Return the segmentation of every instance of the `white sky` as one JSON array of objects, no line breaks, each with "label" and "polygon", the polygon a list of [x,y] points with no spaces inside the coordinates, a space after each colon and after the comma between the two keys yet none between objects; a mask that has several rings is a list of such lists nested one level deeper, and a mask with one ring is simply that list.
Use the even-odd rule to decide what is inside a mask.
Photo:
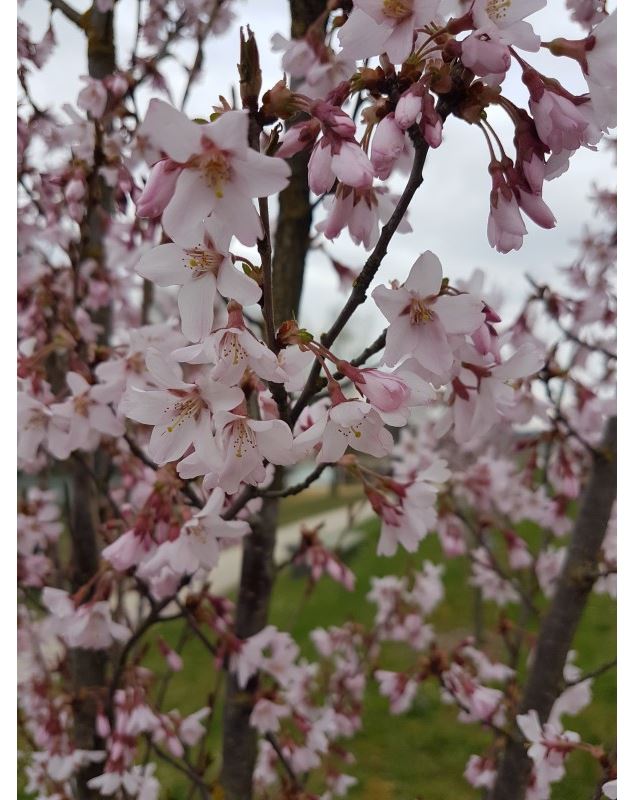
[{"label": "white sky", "polygon": [[[575,240],[585,222],[592,221],[593,210],[588,201],[592,183],[611,187],[615,181],[612,155],[602,145],[600,152],[578,151],[567,174],[545,185],[544,197],[559,221],[556,228],[547,232],[526,219],[528,233],[521,251],[503,255],[489,248],[486,233],[490,185],[487,148],[480,131],[452,117],[446,123],[443,145],[429,154],[424,173],[424,183],[411,204],[409,218],[415,232],[396,236],[374,283],[383,283],[393,278],[404,279],[419,253],[428,249],[437,253],[450,280],[468,276],[477,265],[486,271],[489,286],[501,286],[510,302],[505,311],[518,306],[527,292],[525,272],[540,280],[559,281],[555,268],[569,263],[576,254]],[[192,116],[205,117],[220,93],[230,96],[230,85],[237,86],[236,69],[240,25],[249,23],[259,42],[264,90],[280,79],[279,55],[269,52],[268,41],[276,31],[288,36],[289,18],[286,0],[237,0],[234,5],[238,17],[226,34],[209,40],[203,77],[192,90],[186,110]],[[31,81],[35,101],[50,106],[74,101],[82,84],[78,77],[87,72],[83,35],[57,12],[54,19],[59,44],[42,74],[33,73]],[[343,301],[335,274],[322,254],[312,253],[309,259],[300,322],[317,334],[328,325]],[[549,0],[547,7],[530,19],[544,41],[561,35],[580,39],[583,30],[569,20],[563,0]],[[578,65],[566,59],[555,59],[546,51],[527,56],[531,64],[556,77],[574,94],[587,90]],[[116,9],[116,30],[121,65],[125,64],[133,41],[136,18],[136,0],[119,0]],[[381,330],[383,319],[370,300],[356,313],[357,327],[364,334],[347,345],[354,351]],[[36,40],[48,24],[49,8],[47,0],[27,0],[18,13],[31,25]],[[367,254],[344,234],[327,248],[341,261],[358,270]],[[513,156],[511,144],[512,131],[504,114],[496,109],[489,117]],[[504,85],[507,96],[526,107],[526,92],[516,71]],[[169,77],[179,101],[183,88],[182,70],[165,62],[163,71]],[[192,63],[194,44],[182,48],[184,63]],[[142,114],[151,95],[147,92],[139,96]],[[75,4],[81,12],[90,4],[84,0]],[[399,178],[394,181],[396,191],[405,179]]]}]

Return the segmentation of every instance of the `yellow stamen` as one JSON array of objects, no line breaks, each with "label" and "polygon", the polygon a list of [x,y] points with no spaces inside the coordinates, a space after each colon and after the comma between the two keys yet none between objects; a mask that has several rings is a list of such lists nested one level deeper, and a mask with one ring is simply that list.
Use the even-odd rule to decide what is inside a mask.
[{"label": "yellow stamen", "polygon": [[512,0],[488,0],[486,7],[486,12],[492,21],[498,21],[504,19],[507,15],[508,10],[511,6]]},{"label": "yellow stamen", "polygon": [[413,298],[410,305],[410,321],[412,325],[424,324],[433,319],[433,313],[425,304],[424,300],[419,298]]},{"label": "yellow stamen", "polygon": [[383,11],[384,15],[390,18],[402,20],[412,15],[412,0],[384,0],[383,5]]},{"label": "yellow stamen", "polygon": [[172,432],[187,420],[193,417],[196,418],[202,409],[203,402],[199,396],[191,395],[178,402],[172,407],[172,424],[167,427],[167,432]]}]

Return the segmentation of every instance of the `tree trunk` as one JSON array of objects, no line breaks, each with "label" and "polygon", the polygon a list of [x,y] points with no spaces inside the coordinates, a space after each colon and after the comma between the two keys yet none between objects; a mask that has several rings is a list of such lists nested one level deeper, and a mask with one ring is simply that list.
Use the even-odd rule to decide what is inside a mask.
[{"label": "tree trunk", "polygon": [[[616,495],[616,457],[617,425],[616,418],[612,417],[607,422],[603,443],[594,458],[590,477],[578,515],[565,562],[552,603],[541,625],[530,671],[523,696],[519,714],[535,709],[543,725],[547,720],[555,701],[562,690],[563,670],[591,590],[596,579],[597,563]],[[520,737],[508,740],[490,800],[523,800],[532,765],[522,741]]]},{"label": "tree trunk", "polygon": [[[268,619],[269,604],[275,576],[274,554],[279,502],[277,498],[264,499],[261,512],[253,523],[250,535],[245,539],[239,592],[236,615],[235,634],[242,639],[246,639],[264,628]],[[244,689],[239,687],[235,675],[230,673],[227,678],[223,728],[223,763],[221,775],[221,782],[226,800],[246,800],[252,796],[252,777],[257,755],[257,731],[248,724],[259,682],[258,675],[252,677]],[[283,469],[279,468],[272,486],[277,489],[282,486]]]},{"label": "tree trunk", "polygon": [[[312,214],[310,205],[307,169],[309,153],[299,153],[290,160],[292,172],[288,185],[279,197],[279,208],[273,257],[273,301],[275,326],[297,315],[301,296]],[[275,576],[274,553],[278,520],[279,499],[267,497],[249,536],[244,541],[243,560],[237,608],[236,635],[242,639],[253,635],[267,625],[270,599]],[[249,724],[259,680],[255,675],[243,690],[239,688],[234,675],[228,674],[223,723],[222,769],[220,778],[225,800],[250,800],[253,792],[253,775],[257,754],[257,733]],[[290,0],[293,37],[300,37],[325,8],[325,0]],[[277,468],[272,488],[280,489],[284,482],[284,468]]]},{"label": "tree trunk", "polygon": [[[72,547],[72,587],[74,592],[94,576],[99,566],[100,550],[98,540],[100,499],[98,491],[88,470],[78,461],[74,461],[71,470],[71,494],[70,527]],[[74,744],[79,749],[96,750],[104,747],[96,732],[97,696],[104,689],[107,659],[103,652],[75,649],[69,653],[74,689]],[[93,169],[88,181],[88,197],[86,214],[81,227],[81,239],[76,266],[77,271],[86,259],[96,259],[100,273],[105,274],[103,243],[107,213],[111,204],[111,192],[99,172],[103,157],[100,132],[96,130],[94,161]],[[91,78],[102,79],[115,71],[115,48],[113,30],[113,12],[101,13],[94,4],[84,17],[87,42],[88,72]],[[76,795],[79,800],[98,800],[100,793],[86,786],[89,780],[102,772],[103,764],[89,764],[76,772]],[[107,344],[110,336],[112,309],[108,305],[91,314],[93,321],[103,327],[99,339],[101,344]],[[91,470],[101,478],[108,473],[108,460],[98,452],[85,457]]]}]

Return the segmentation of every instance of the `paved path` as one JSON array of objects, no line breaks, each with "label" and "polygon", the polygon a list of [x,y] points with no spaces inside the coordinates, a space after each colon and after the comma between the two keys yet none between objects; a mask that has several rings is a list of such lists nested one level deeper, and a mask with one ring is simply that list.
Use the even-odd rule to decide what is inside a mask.
[{"label": "paved path", "polygon": [[[325,545],[332,547],[341,541],[345,544],[353,544],[359,537],[360,533],[356,529],[362,522],[373,516],[373,512],[368,501],[358,501],[353,504],[354,517],[352,524],[349,515],[349,507],[345,506],[313,515],[283,526],[278,529],[274,558],[276,563],[280,563],[288,558],[291,550],[300,542],[300,532],[302,527],[317,527],[320,523],[324,523],[320,531],[320,536]],[[211,574],[211,589],[214,594],[225,594],[238,585],[242,558],[242,547],[233,547],[222,552],[218,564]]]}]

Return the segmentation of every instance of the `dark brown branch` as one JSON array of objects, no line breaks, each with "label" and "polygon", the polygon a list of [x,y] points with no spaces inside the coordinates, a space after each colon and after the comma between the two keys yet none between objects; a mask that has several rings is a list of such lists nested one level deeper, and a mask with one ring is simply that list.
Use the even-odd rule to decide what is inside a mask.
[{"label": "dark brown branch", "polygon": [[601,665],[595,669],[583,674],[578,679],[566,682],[566,687],[569,687],[577,685],[587,680],[596,678],[617,666],[617,658],[612,660]]},{"label": "dark brown branch", "polygon": [[[423,181],[423,169],[429,148],[417,128],[410,130],[415,141],[415,152],[411,173],[403,193],[387,223],[383,227],[375,247],[355,280],[349,297],[329,331],[322,335],[320,340],[323,345],[330,347],[348,322],[355,311],[366,299],[366,292],[386,255],[388,246],[398,228],[415,193]],[[291,424],[295,423],[311,398],[320,387],[316,385],[320,370],[320,363],[315,361],[306,384],[290,414]]]},{"label": "dark brown branch", "polygon": [[84,30],[82,15],[76,10],[63,0],[49,0],[52,11],[59,10],[67,19],[78,27]]},{"label": "dark brown branch", "polygon": [[258,496],[270,498],[274,497],[281,498],[296,495],[302,492],[318,479],[326,468],[332,464],[323,463],[319,465],[301,482],[290,487],[278,490],[266,490],[258,492]]},{"label": "dark brown branch", "polygon": [[[532,665],[522,699],[519,714],[535,709],[543,725],[547,720],[562,684],[562,675],[567,656],[596,578],[596,567],[616,495],[616,470],[617,420],[613,417],[607,421],[602,447],[594,456],[591,474],[581,505],[568,549],[566,560],[558,581],[554,597],[541,625],[533,657]],[[506,746],[490,800],[522,800],[532,765],[521,741],[510,741]]]},{"label": "dark brown branch", "polygon": [[[245,538],[239,590],[236,612],[235,633],[238,638],[244,640],[260,631],[267,623],[270,599],[275,575],[274,555],[279,502],[278,498],[266,498],[259,514],[253,520],[251,533]],[[236,675],[230,671],[227,677],[223,725],[223,762],[220,779],[226,800],[251,800],[253,774],[257,753],[257,732],[249,723],[259,684],[259,675],[253,676],[244,687],[239,685]],[[274,491],[281,487],[284,472],[283,468],[277,468],[273,487]]]},{"label": "dark brown branch", "polygon": [[268,733],[264,736],[273,748],[290,779],[294,789],[299,790],[303,789],[303,785],[298,778],[292,766],[284,754],[277,739],[273,733]]}]

